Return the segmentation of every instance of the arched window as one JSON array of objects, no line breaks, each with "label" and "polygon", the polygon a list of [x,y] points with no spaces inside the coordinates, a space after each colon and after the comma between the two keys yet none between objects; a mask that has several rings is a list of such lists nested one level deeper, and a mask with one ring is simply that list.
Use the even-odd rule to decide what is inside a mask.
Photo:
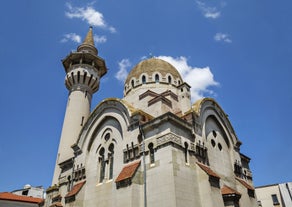
[{"label": "arched window", "polygon": [[71,186],[72,183],[70,174],[67,178],[68,182],[67,187],[67,191],[70,192],[71,191],[71,187],[72,185]]},{"label": "arched window", "polygon": [[168,76],[168,83],[171,84],[172,80],[171,76]]},{"label": "arched window", "polygon": [[109,179],[112,179],[113,177],[113,172],[114,156],[114,145],[115,144],[111,143],[108,149],[109,153]]},{"label": "arched window", "polygon": [[154,150],[153,142],[152,144],[151,142],[148,146],[150,154],[150,163],[153,164],[155,163]]},{"label": "arched window", "polygon": [[99,181],[100,183],[103,182],[105,175],[105,159],[104,155],[105,153],[105,149],[102,147],[99,152],[99,157],[100,155],[99,159],[100,171]]},{"label": "arched window", "polygon": [[145,84],[146,82],[146,78],[144,74],[142,77],[142,84]]},{"label": "arched window", "polygon": [[185,159],[185,163],[188,163],[188,144],[186,141],[184,144],[185,146],[184,151]]},{"label": "arched window", "polygon": [[134,86],[134,80],[131,81],[132,89]]},{"label": "arched window", "polygon": [[159,75],[157,73],[155,76],[155,82],[158,83],[159,81]]}]

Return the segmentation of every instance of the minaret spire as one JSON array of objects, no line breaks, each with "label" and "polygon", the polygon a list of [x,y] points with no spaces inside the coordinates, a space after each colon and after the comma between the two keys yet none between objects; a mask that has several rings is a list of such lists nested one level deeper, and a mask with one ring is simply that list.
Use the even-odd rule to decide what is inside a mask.
[{"label": "minaret spire", "polygon": [[88,52],[93,54],[96,55],[98,54],[98,51],[96,47],[95,46],[94,41],[94,37],[92,29],[92,26],[90,26],[89,30],[83,42],[77,49],[78,52]]},{"label": "minaret spire", "polygon": [[92,26],[90,26],[89,30],[83,42],[83,44],[86,44],[94,46],[95,44],[94,45],[94,40],[93,35]]}]

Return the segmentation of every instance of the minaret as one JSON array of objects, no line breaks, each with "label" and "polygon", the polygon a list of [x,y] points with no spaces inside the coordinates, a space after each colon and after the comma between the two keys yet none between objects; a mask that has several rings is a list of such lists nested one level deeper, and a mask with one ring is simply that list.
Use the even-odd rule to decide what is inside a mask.
[{"label": "minaret", "polygon": [[94,44],[92,29],[91,26],[86,37],[82,44],[77,49],[77,51],[71,53],[64,59],[62,61],[66,74],[65,80],[65,84],[69,92],[67,104],[59,146],[56,163],[52,185],[57,184],[61,171],[62,163],[66,163],[70,164],[70,160],[74,157],[73,151],[71,147],[77,140],[79,133],[90,114],[91,102],[92,96],[99,88],[100,78],[107,73],[107,69],[104,60],[98,56],[98,51]]}]

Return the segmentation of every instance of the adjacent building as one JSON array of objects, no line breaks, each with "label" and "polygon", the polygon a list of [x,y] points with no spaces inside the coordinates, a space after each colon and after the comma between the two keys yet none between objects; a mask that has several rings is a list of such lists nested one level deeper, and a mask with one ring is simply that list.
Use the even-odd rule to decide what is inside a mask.
[{"label": "adjacent building", "polygon": [[7,192],[1,192],[0,195],[0,206],[3,207],[38,207],[43,206],[44,202],[44,200],[40,198],[29,197],[27,196],[22,196]]},{"label": "adjacent building", "polygon": [[258,202],[258,206],[263,207],[276,207],[274,206],[281,207],[291,207],[292,205],[292,182],[288,182],[286,183],[268,185],[257,187],[255,189]]},{"label": "adjacent building", "polygon": [[207,207],[216,206],[253,207],[257,206],[252,179],[252,174],[249,166],[250,158],[240,152],[241,142],[238,138],[226,114],[220,106],[214,99],[206,98],[191,103],[190,85],[184,81],[176,68],[166,61],[155,58],[146,59],[137,64],[129,73],[124,85],[124,95],[123,99],[115,98],[107,98],[102,101],[90,112],[91,100],[94,93],[98,91],[100,79],[107,73],[106,61],[98,56],[98,51],[94,44],[91,27],[84,41],[75,52],[71,52],[62,62],[65,69],[65,84],[69,92],[67,105],[53,179],[52,186],[48,188],[45,206],[49,207],[60,206],[112,207],[117,206],[140,207],[144,206],[159,207],[165,206],[169,207],[182,206]]},{"label": "adjacent building", "polygon": [[35,187],[28,184],[26,185],[21,189],[15,190],[10,193],[12,193],[17,195],[21,195],[30,197],[39,198],[43,199],[45,196],[45,192],[43,187],[41,186],[37,186]]}]

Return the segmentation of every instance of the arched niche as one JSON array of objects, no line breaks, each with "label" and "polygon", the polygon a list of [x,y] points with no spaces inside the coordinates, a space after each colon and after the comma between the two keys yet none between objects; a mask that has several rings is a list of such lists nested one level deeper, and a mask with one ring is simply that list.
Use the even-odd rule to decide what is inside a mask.
[{"label": "arched niche", "polygon": [[[110,136],[119,137],[123,138],[122,127],[119,121],[114,117],[109,116],[105,116],[99,123],[95,129],[92,130],[94,130],[92,134],[88,143],[87,149],[88,153],[91,149],[92,145],[95,140],[96,139],[100,139],[100,143],[107,142],[106,137],[107,133],[108,134],[112,135]],[[111,134],[115,134],[115,132],[118,132],[119,136],[115,136]],[[118,142],[116,141],[118,140],[114,139],[115,142]],[[102,139],[103,138],[105,139]]]},{"label": "arched niche", "polygon": [[211,132],[213,137],[217,137],[217,135],[222,135],[219,137],[222,137],[229,149],[230,147],[230,143],[227,135],[225,131],[220,123],[214,115],[209,115],[211,116],[208,116],[205,122],[205,132],[206,140]]}]

